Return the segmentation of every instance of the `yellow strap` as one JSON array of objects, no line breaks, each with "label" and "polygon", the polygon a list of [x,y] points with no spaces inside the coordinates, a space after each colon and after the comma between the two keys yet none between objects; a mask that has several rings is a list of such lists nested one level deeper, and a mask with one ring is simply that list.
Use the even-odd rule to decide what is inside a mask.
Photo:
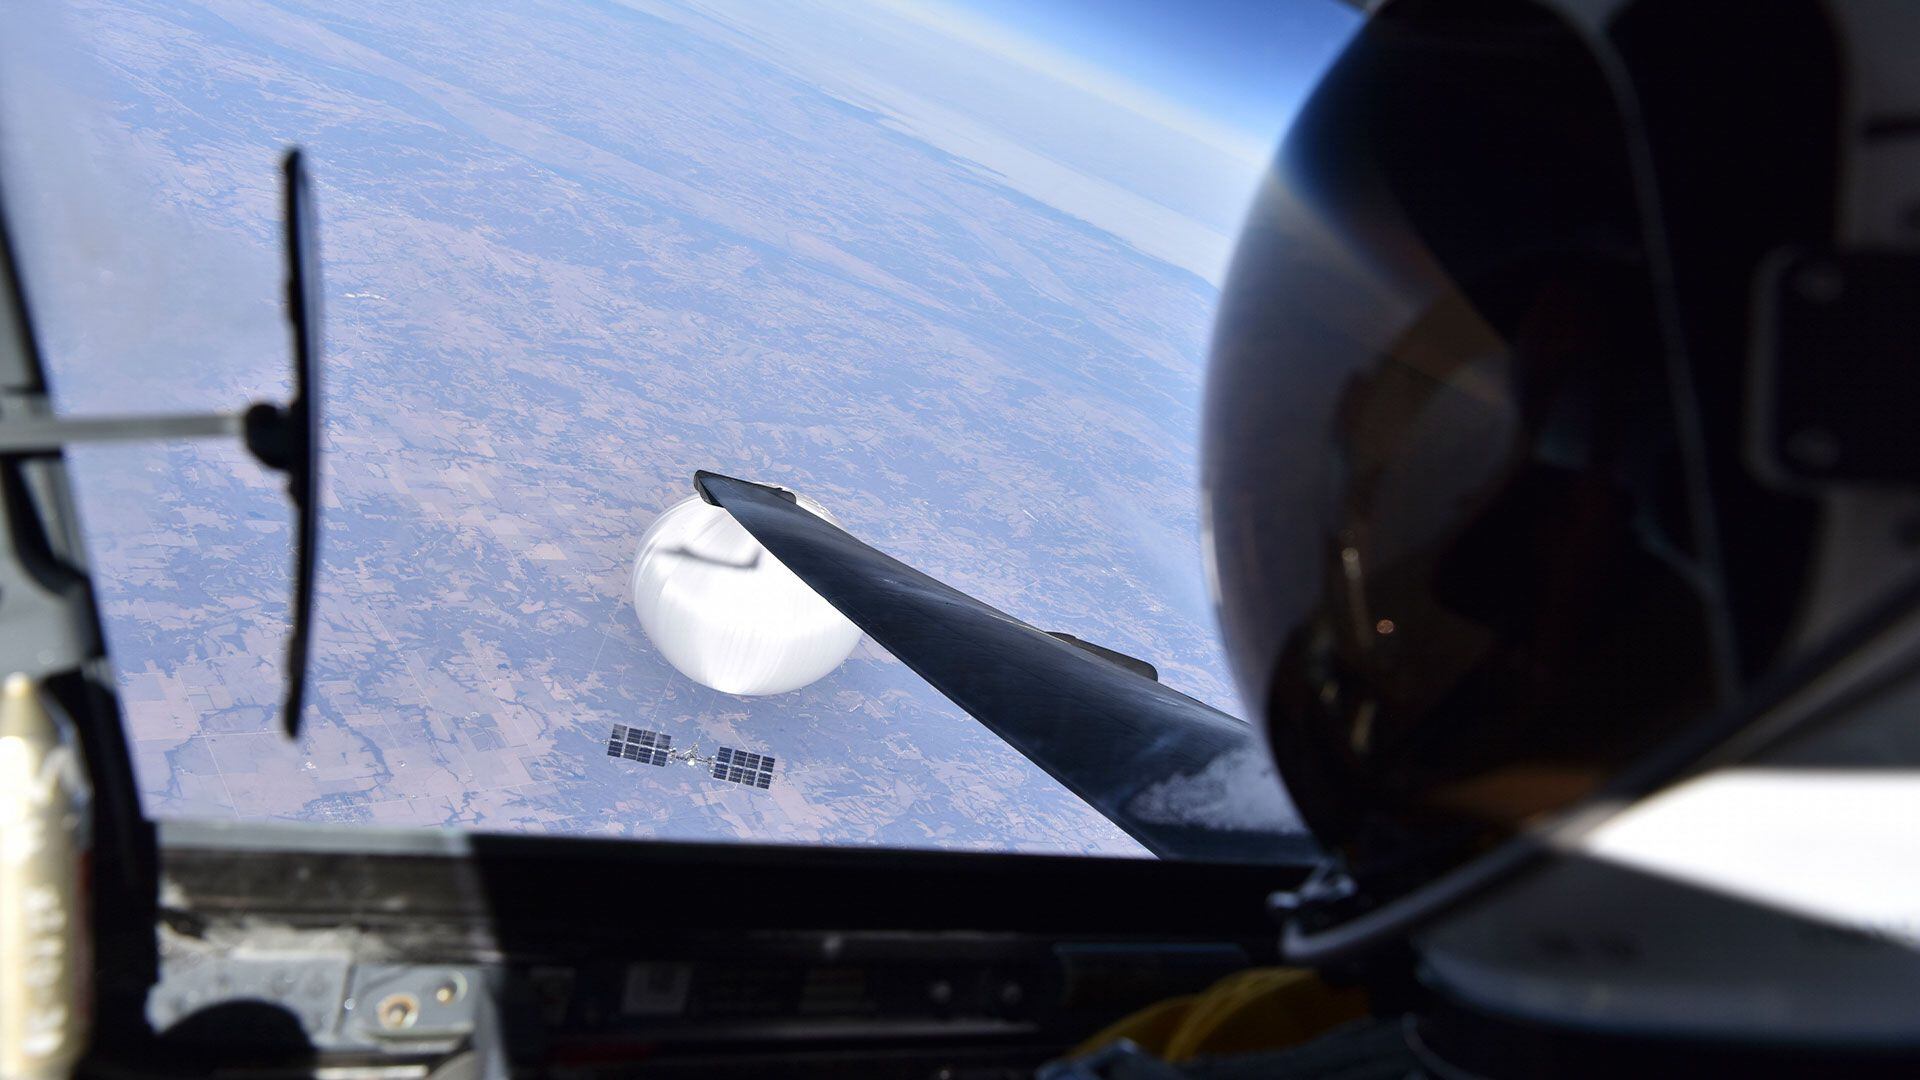
[{"label": "yellow strap", "polygon": [[1148,1052],[1169,1062],[1276,1049],[1305,1042],[1337,1026],[1367,1014],[1367,1001],[1361,990],[1330,987],[1308,968],[1266,968],[1244,971],[1220,980],[1201,994],[1168,999],[1131,1014],[1085,1041],[1071,1056],[1081,1056],[1123,1037],[1131,1040]]},{"label": "yellow strap", "polygon": [[1201,995],[1186,995],[1161,1001],[1130,1014],[1087,1039],[1070,1053],[1069,1057],[1079,1057],[1124,1038],[1130,1040],[1154,1056],[1164,1058],[1167,1047],[1185,1019],[1189,1009]]}]

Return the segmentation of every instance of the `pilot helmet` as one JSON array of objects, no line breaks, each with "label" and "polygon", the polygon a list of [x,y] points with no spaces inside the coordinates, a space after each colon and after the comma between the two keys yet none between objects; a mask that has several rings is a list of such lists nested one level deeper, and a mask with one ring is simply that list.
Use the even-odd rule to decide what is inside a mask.
[{"label": "pilot helmet", "polygon": [[1629,0],[1389,0],[1375,9],[1299,113],[1250,211],[1223,294],[1208,379],[1202,467],[1209,571],[1232,667],[1300,814],[1329,856],[1309,890],[1290,898],[1292,955],[1318,961],[1394,940],[1529,864],[1567,835],[1702,765],[1763,744],[1778,706],[1912,613],[1920,532],[1920,363],[1920,64],[1920,4],[1804,0],[1752,5]]}]

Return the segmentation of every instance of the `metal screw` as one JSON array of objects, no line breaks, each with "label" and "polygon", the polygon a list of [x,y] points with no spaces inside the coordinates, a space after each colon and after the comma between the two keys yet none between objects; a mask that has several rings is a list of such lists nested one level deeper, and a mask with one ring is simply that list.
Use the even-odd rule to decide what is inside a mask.
[{"label": "metal screw", "polygon": [[382,1027],[393,1030],[410,1027],[418,1019],[419,1003],[413,995],[406,993],[396,993],[382,1000],[376,1010],[376,1014]]}]

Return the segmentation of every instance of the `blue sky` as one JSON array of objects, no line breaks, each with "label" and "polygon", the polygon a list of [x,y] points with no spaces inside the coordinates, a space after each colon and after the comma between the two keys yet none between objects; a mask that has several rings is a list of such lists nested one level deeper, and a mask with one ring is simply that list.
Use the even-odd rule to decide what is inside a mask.
[{"label": "blue sky", "polygon": [[1186,19],[1145,0],[1055,0],[1031,11],[1011,0],[720,0],[617,0],[722,39],[844,100],[879,113],[893,127],[975,164],[990,177],[1109,232],[1139,249],[1218,285],[1246,208],[1286,122],[1360,20],[1352,10],[1331,0],[1277,0],[1266,6],[1235,0],[1179,5]]},{"label": "blue sky", "polygon": [[957,0],[956,6],[1021,35],[1073,55],[1258,140],[1273,140],[1321,73],[1359,24],[1359,13],[1339,0],[1196,0],[1187,4],[1160,0]]}]

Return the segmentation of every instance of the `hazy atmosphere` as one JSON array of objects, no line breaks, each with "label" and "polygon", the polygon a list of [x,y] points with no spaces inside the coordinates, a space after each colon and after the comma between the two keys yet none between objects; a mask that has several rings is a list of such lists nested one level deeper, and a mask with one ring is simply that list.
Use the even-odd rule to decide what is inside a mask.
[{"label": "hazy atmosphere", "polygon": [[[1197,413],[1210,315],[1241,213],[1294,101],[1269,83],[1270,108],[1220,107],[1220,88],[1168,73],[1176,63],[1115,64],[1113,33],[1076,57],[1059,23],[973,8],[866,3],[330,3],[157,0],[38,9],[21,20],[40,47],[6,70],[5,191],[58,398],[69,413],[231,407],[283,392],[286,348],[279,312],[278,155],[305,145],[317,186],[328,297],[321,592],[306,731],[290,745],[275,720],[290,528],[278,481],[220,442],[77,452],[81,506],[150,813],[707,839],[1134,854],[1137,844],[867,641],[821,682],[773,698],[734,698],[689,682],[653,651],[628,600],[637,539],[704,468],[803,491],[866,541],[1025,620],[1149,659],[1169,685],[1238,715],[1200,575],[1195,497]],[[783,771],[765,792],[606,757],[613,723],[777,757]],[[1272,24],[1304,37],[1287,62],[1318,68],[1348,30],[1349,14],[1325,3],[1326,18]]]}]

